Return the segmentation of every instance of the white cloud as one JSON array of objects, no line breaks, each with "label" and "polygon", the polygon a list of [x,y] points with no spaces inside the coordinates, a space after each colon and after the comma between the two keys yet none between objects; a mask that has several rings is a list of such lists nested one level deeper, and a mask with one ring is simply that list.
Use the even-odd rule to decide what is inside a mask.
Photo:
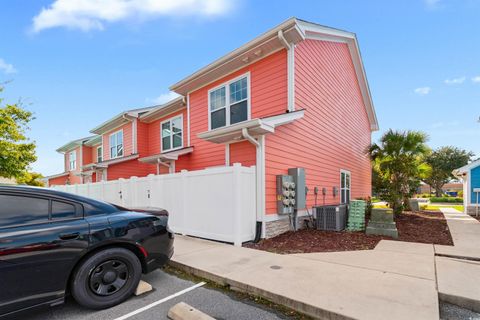
[{"label": "white cloud", "polygon": [[434,9],[438,7],[441,1],[442,0],[424,0],[425,5],[430,9]]},{"label": "white cloud", "polygon": [[444,83],[448,85],[463,84],[466,79],[466,77],[464,76],[462,77],[457,78],[449,79],[444,80]]},{"label": "white cloud", "polygon": [[6,63],[3,59],[0,58],[0,71],[4,72],[5,74],[9,74],[16,73],[17,71],[12,64],[10,64]]},{"label": "white cloud", "polygon": [[168,102],[180,96],[176,93],[172,91],[170,91],[170,92],[162,94],[159,96],[155,98],[151,99],[146,99],[148,103],[152,103],[156,105],[160,105]]},{"label": "white cloud", "polygon": [[46,29],[58,27],[64,27],[86,31],[94,29],[100,30],[104,30],[104,24],[129,19],[146,19],[161,16],[214,16],[226,14],[230,10],[233,1],[229,0],[55,0],[52,4],[46,8],[42,8],[41,12],[33,18],[33,31],[38,32]]},{"label": "white cloud", "polygon": [[431,89],[430,87],[419,87],[414,90],[415,93],[421,95],[426,95],[430,93]]},{"label": "white cloud", "polygon": [[471,77],[472,82],[476,83],[480,83],[480,76],[476,76],[472,78]]}]

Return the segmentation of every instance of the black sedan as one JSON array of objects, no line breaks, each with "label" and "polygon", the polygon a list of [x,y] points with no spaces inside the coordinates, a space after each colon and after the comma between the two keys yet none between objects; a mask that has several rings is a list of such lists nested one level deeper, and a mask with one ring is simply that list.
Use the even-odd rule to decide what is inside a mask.
[{"label": "black sedan", "polygon": [[142,273],[147,273],[164,265],[173,254],[173,235],[167,227],[168,214],[165,210],[133,211],[121,207],[71,194],[41,188],[10,186],[0,186],[0,318],[24,310],[43,305],[57,305],[63,303],[66,295],[70,293],[79,304],[89,308],[98,309],[110,307],[123,301],[132,295],[138,285]]}]

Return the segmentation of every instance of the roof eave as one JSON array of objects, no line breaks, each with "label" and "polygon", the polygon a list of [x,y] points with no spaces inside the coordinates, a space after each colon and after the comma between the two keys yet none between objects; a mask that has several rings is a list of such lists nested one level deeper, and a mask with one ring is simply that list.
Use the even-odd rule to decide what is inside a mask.
[{"label": "roof eave", "polygon": [[164,104],[155,107],[148,112],[140,116],[139,119],[144,122],[149,123],[156,120],[166,116],[172,113],[182,109],[186,107],[186,105],[184,102],[184,97],[180,96]]},{"label": "roof eave", "polygon": [[87,137],[71,141],[55,150],[57,151],[56,152],[62,153],[67,152],[80,146],[91,139],[95,137],[93,136],[89,136],[91,137]]},{"label": "roof eave", "polygon": [[120,126],[129,122],[131,121],[127,118],[128,114],[128,113],[123,112],[125,113],[121,113],[114,117],[108,120],[96,127],[89,131],[92,133],[100,135],[104,133],[114,129]]},{"label": "roof eave", "polygon": [[[297,18],[290,18],[281,24],[259,36],[238,48],[225,55],[187,77],[171,86],[169,90],[185,95],[192,91],[207,85],[219,77],[213,76],[209,79],[208,75],[216,71],[221,73],[221,76],[224,76],[264,58],[272,53],[284,48],[283,44],[278,38],[279,29],[283,31],[290,42],[296,43],[304,39],[303,35],[297,26]],[[270,45],[270,50],[267,52],[261,52],[261,46],[272,41],[276,42]],[[199,82],[201,85],[191,86],[195,82]],[[222,68],[229,70],[224,72],[218,70]],[[294,33],[286,35],[290,32]]]}]

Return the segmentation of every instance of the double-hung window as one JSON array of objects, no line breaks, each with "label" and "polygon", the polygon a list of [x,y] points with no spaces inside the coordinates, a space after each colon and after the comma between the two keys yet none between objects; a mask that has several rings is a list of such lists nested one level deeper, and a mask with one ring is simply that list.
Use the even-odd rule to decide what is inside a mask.
[{"label": "double-hung window", "polygon": [[349,171],[341,170],[341,183],[340,190],[341,200],[341,204],[347,204],[350,202],[351,192],[351,174]]},{"label": "double-hung window", "polygon": [[111,159],[117,158],[123,156],[124,151],[123,148],[123,131],[118,131],[118,132],[111,134],[109,138],[110,156]]},{"label": "double-hung window", "polygon": [[162,152],[177,149],[183,147],[183,116],[177,116],[161,123],[161,140],[162,145],[161,146]]},{"label": "double-hung window", "polygon": [[73,151],[69,153],[69,169],[71,170],[75,170],[76,168],[76,151]]},{"label": "double-hung window", "polygon": [[250,104],[249,76],[247,75],[233,80],[221,86],[209,91],[209,116],[210,130],[230,125],[248,120]]},{"label": "double-hung window", "polygon": [[97,152],[97,163],[102,162],[103,158],[103,148],[104,147],[100,146],[99,147],[98,146],[96,150]]}]

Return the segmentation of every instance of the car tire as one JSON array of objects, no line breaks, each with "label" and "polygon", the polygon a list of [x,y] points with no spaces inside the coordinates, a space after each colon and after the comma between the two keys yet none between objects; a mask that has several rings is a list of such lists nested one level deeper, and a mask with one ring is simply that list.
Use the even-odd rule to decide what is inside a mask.
[{"label": "car tire", "polygon": [[142,271],[141,264],[137,256],[132,252],[123,248],[110,248],[95,253],[82,262],[76,269],[73,276],[71,286],[71,294],[78,304],[91,309],[102,309],[114,306],[124,301],[132,295],[136,289],[140,280]]}]

